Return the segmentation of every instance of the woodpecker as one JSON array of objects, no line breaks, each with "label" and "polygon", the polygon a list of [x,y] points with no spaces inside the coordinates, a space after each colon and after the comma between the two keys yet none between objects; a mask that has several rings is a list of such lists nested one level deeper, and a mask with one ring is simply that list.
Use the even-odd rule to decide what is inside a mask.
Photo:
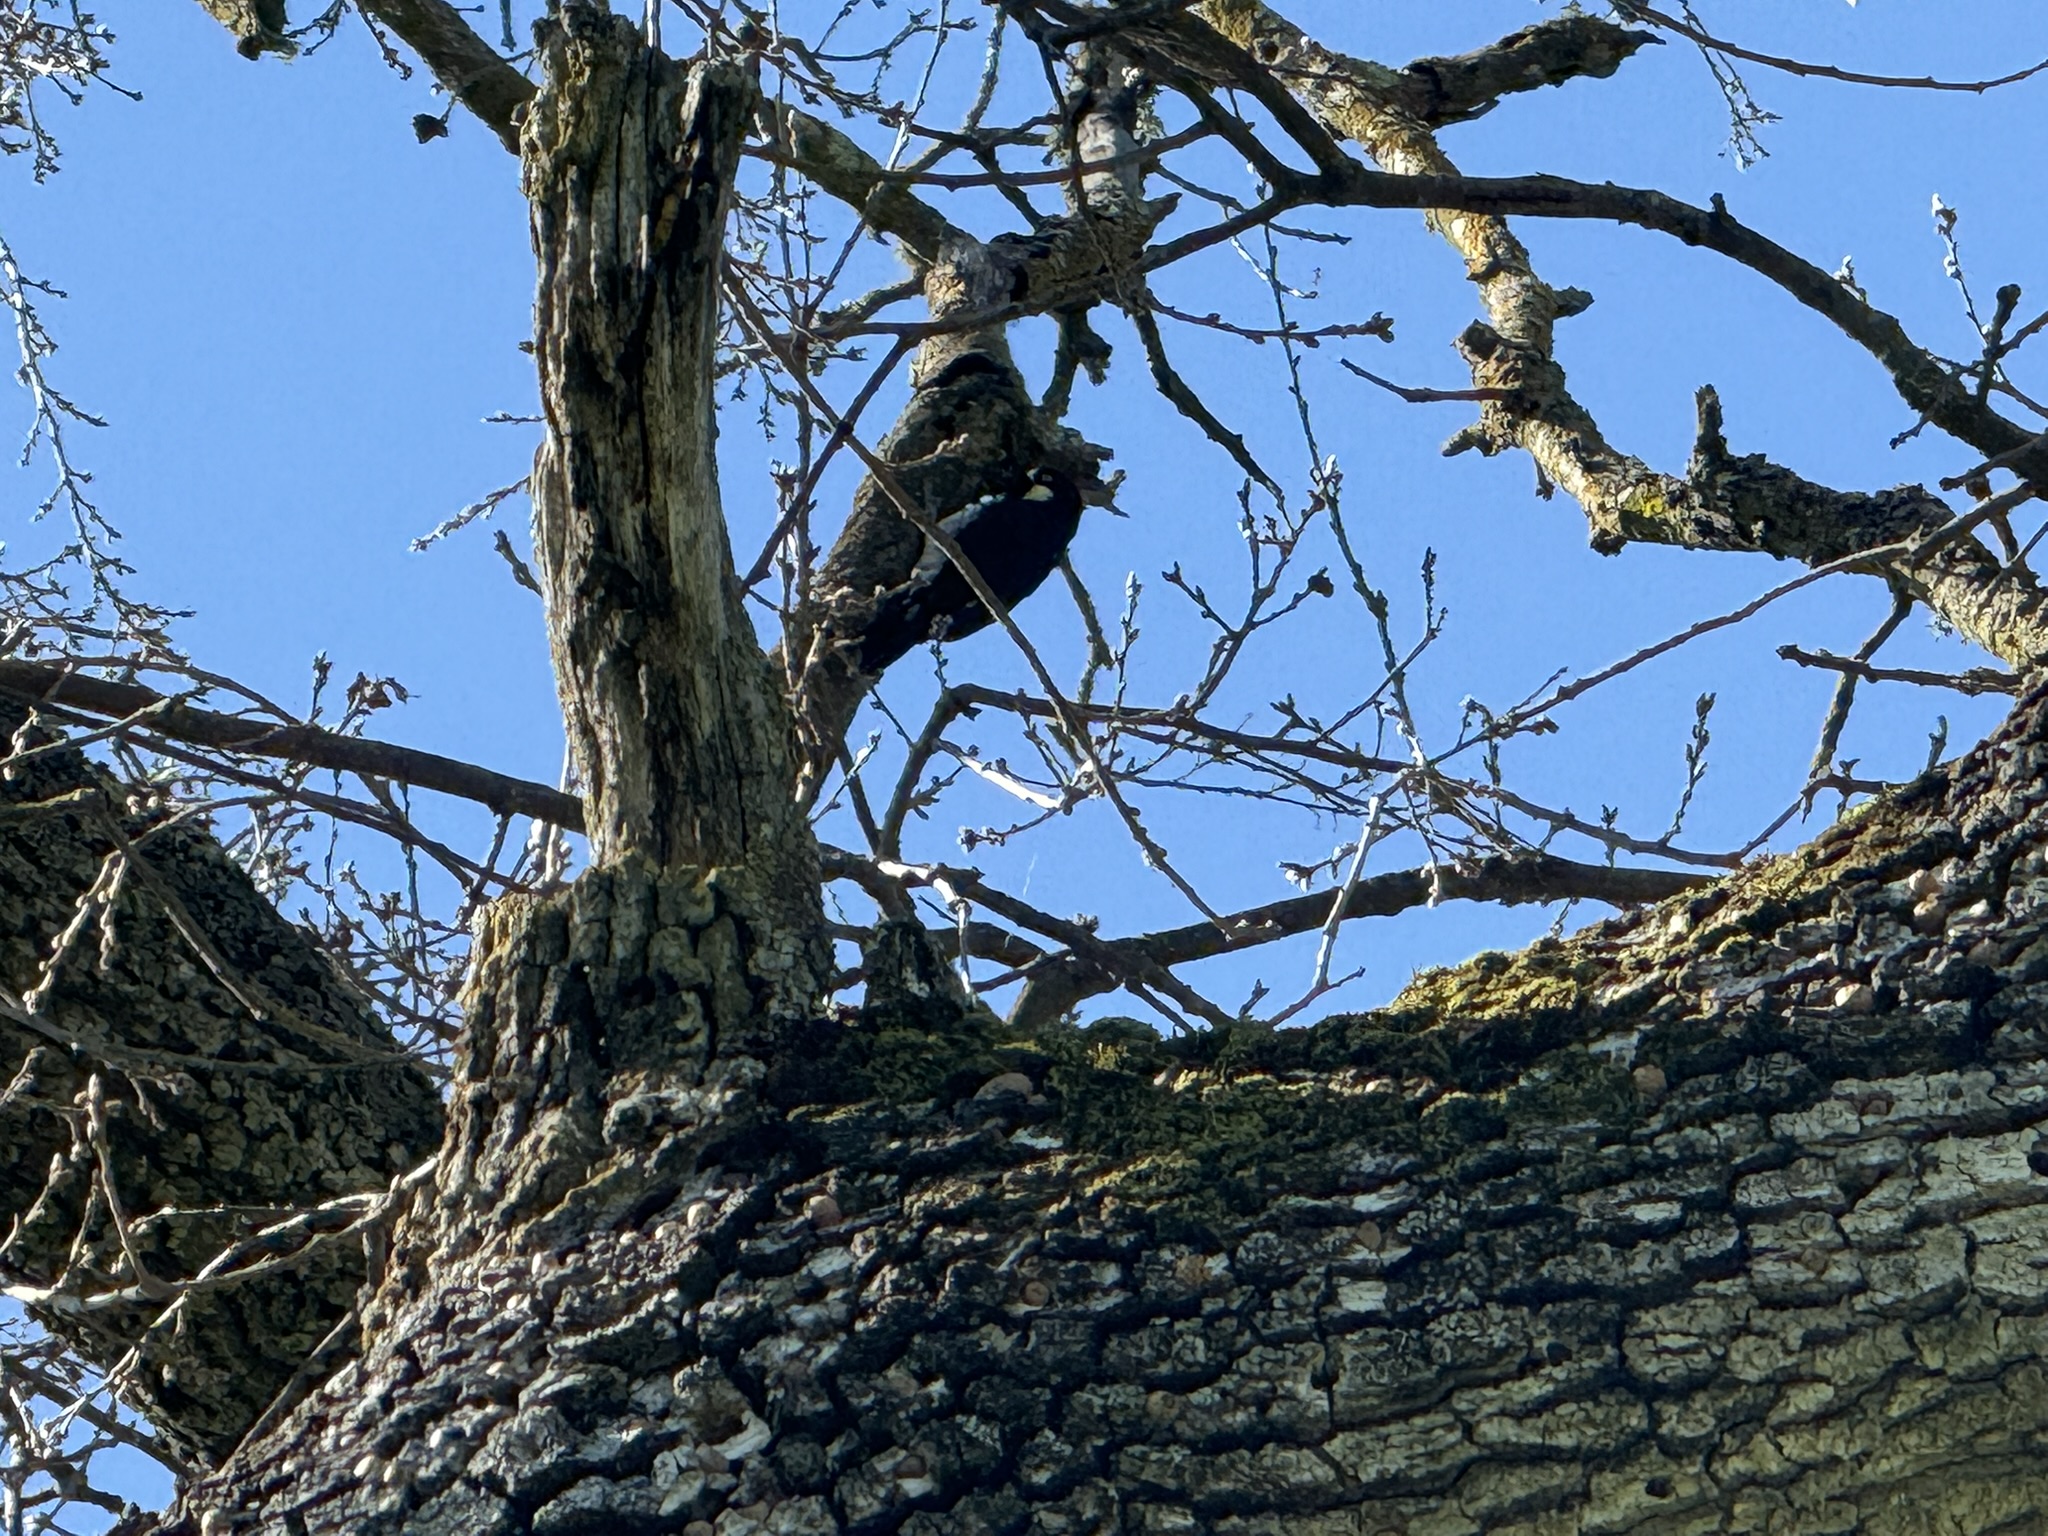
[{"label": "woodpecker", "polygon": [[[1033,469],[1021,491],[986,496],[939,519],[938,525],[958,546],[1005,608],[1013,607],[1037,589],[1061,559],[1078,526],[1082,499],[1072,481],[1055,470]],[[945,552],[929,539],[908,579],[877,597],[872,618],[859,639],[860,666],[868,674],[879,674],[894,661],[928,639],[953,640],[985,628],[993,619]]]}]

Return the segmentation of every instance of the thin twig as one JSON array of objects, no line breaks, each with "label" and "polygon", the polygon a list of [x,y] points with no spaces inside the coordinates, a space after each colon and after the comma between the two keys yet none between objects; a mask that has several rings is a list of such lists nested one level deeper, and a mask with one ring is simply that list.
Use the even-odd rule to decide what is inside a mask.
[{"label": "thin twig", "polygon": [[1961,673],[1942,673],[1915,669],[1878,667],[1860,659],[1837,656],[1824,651],[1813,652],[1788,644],[1779,647],[1777,653],[1780,658],[1805,666],[1852,674],[1868,682],[1895,682],[1927,687],[1945,688],[1971,696],[1989,694],[2016,695],[2021,691],[2022,680],[2014,674],[1983,667],[1970,669]]}]

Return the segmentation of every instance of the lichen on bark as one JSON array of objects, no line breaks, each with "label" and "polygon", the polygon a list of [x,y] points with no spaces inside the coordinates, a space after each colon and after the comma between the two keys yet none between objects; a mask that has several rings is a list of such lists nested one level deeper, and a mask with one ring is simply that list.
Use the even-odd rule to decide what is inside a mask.
[{"label": "lichen on bark", "polygon": [[[818,1026],[801,1041],[805,1069],[678,1071],[591,1103],[584,1182],[550,1192],[534,1225],[422,1224],[440,1245],[382,1297],[371,1347],[260,1460],[228,1470],[242,1510],[305,1510],[310,1531],[680,1529],[692,1518],[732,1532],[979,1531],[1912,1531],[1932,1508],[1967,1528],[2024,1527],[2048,1498],[2028,1448],[2048,1424],[2039,1385],[2048,1049],[2040,1024],[2048,929],[2042,694],[1982,749],[1789,856],[1570,939],[1424,976],[1390,1008],[1297,1031],[1168,1041],[1127,1023],[1014,1035],[984,1016],[920,1036],[893,1020]],[[596,1028],[660,943],[661,880],[615,873],[608,898],[571,900],[484,984],[479,1040],[501,1042],[464,1075],[471,1097],[502,1094],[545,1043],[509,1048],[494,1007]]]}]

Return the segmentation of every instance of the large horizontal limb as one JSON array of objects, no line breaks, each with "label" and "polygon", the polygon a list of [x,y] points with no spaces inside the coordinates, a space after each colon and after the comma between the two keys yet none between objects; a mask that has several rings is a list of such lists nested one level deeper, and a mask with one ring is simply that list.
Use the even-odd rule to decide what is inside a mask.
[{"label": "large horizontal limb", "polygon": [[[1828,831],[1810,848],[1572,937],[1422,975],[1387,1008],[1269,1034],[1240,1028],[1167,1041],[1140,1027],[824,1031],[787,1091],[788,1119],[712,1179],[677,1179],[582,1243],[549,1228],[395,1295],[360,1364],[321,1388],[296,1426],[189,1493],[166,1536],[219,1528],[355,1536],[374,1530],[682,1529],[681,1517],[836,1536],[886,1525],[912,1469],[950,1503],[925,1529],[1013,1529],[1020,1509],[1072,1530],[1412,1531],[1445,1527],[1513,1536],[1580,1530],[1907,1530],[1930,1509],[1957,1530],[2038,1530],[2048,1488],[2038,1449],[2048,1405],[2036,1387],[2048,1300],[2040,955],[2047,936],[2040,697],[1981,750]],[[658,1517],[648,1467],[691,1462],[736,1424],[758,1453],[713,1461],[755,1481]],[[581,952],[518,983],[551,999],[631,940],[600,911],[582,919]],[[973,1394],[908,1390],[956,1371]],[[1046,1428],[1048,1374],[1069,1418]],[[757,1495],[769,1520],[724,1514]],[[451,1222],[449,1248],[482,1244]]]},{"label": "large horizontal limb", "polygon": [[442,1107],[432,1078],[398,1047],[339,970],[253,889],[246,874],[196,825],[141,822],[126,815],[123,790],[72,749],[52,744],[14,760],[0,792],[0,907],[10,918],[0,949],[0,1069],[11,1081],[0,1098],[1,1276],[40,1321],[104,1373],[138,1350],[121,1375],[122,1393],[190,1464],[203,1467],[226,1453],[348,1312],[365,1269],[361,1241],[320,1246],[263,1278],[183,1296],[169,1325],[158,1325],[167,1303],[221,1251],[295,1210],[383,1188],[439,1145]]}]

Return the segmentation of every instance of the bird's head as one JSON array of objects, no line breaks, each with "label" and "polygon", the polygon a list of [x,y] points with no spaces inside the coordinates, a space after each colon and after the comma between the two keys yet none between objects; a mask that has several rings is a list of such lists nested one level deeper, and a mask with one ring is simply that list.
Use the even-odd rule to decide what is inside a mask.
[{"label": "bird's head", "polygon": [[1061,494],[1057,481],[1064,478],[1044,466],[1038,466],[1028,472],[1025,489],[1021,493],[1021,499],[1036,503],[1050,502]]},{"label": "bird's head", "polygon": [[[1077,484],[1060,470],[1041,465],[1028,471],[1024,488],[1018,494],[1018,499],[1035,504],[1044,504],[1064,501],[1070,498],[1076,503],[1076,512],[1084,511],[1091,506],[1100,506],[1118,518],[1128,516],[1109,499],[1104,487],[1098,484],[1093,487],[1095,494]],[[1114,483],[1106,489],[1114,491]],[[1121,473],[1114,480],[1121,481]]]},{"label": "bird's head", "polygon": [[1119,471],[1105,479],[1091,474],[1083,479],[1075,479],[1063,468],[1040,465],[1027,472],[1024,488],[1018,494],[1021,499],[1036,503],[1060,500],[1072,496],[1078,503],[1078,511],[1099,507],[1119,519],[1129,515],[1116,505],[1114,498],[1124,479],[1124,473]]}]

